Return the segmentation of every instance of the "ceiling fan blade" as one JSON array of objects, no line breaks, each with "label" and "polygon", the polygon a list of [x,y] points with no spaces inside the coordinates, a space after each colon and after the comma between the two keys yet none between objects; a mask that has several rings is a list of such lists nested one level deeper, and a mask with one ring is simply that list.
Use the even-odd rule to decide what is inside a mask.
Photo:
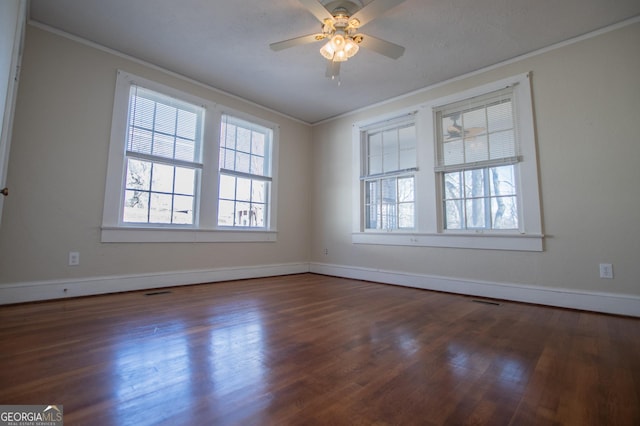
[{"label": "ceiling fan blade", "polygon": [[327,65],[325,76],[333,79],[337,77],[338,77],[340,70],[340,62],[332,61],[333,60],[328,60]]},{"label": "ceiling fan blade", "polygon": [[278,42],[272,43],[269,45],[272,50],[278,51],[296,46],[304,44],[308,44],[323,39],[325,35],[319,34],[312,34],[298,37]]},{"label": "ceiling fan blade", "polygon": [[380,39],[368,35],[360,34],[362,36],[362,40],[360,46],[378,53],[393,59],[397,59],[403,55],[405,48],[402,46]]},{"label": "ceiling fan blade", "polygon": [[307,8],[307,10],[311,13],[322,23],[327,19],[333,20],[333,17],[329,11],[317,0],[299,0],[300,3]]},{"label": "ceiling fan blade", "polygon": [[361,27],[385,12],[390,9],[405,1],[406,0],[374,0],[368,4],[357,12],[350,18],[357,18],[360,23],[359,27]]}]

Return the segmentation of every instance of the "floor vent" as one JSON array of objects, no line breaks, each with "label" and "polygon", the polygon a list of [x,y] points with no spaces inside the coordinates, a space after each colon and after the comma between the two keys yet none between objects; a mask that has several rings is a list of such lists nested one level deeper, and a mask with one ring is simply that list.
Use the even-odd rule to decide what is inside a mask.
[{"label": "floor vent", "polygon": [[145,296],[153,296],[157,295],[168,294],[172,292],[168,290],[163,290],[165,291],[158,291],[147,293],[145,293]]},{"label": "floor vent", "polygon": [[497,302],[488,300],[472,299],[473,302],[478,303],[486,304],[491,305],[500,306],[501,304]]}]

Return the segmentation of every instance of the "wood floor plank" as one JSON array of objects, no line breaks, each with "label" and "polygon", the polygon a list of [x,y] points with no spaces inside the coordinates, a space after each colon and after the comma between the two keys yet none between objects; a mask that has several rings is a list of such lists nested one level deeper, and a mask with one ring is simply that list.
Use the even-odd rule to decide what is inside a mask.
[{"label": "wood floor plank", "polygon": [[310,274],[297,275],[134,292],[0,307],[0,404],[63,404],[65,425],[328,425],[640,425],[640,319],[605,315],[508,302],[480,303],[469,297]]}]

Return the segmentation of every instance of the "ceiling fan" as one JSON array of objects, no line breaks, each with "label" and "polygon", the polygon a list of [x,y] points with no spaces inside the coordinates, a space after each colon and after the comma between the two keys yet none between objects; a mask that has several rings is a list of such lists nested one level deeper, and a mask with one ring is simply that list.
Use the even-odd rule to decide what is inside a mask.
[{"label": "ceiling fan", "polygon": [[360,28],[381,14],[406,0],[374,0],[363,7],[349,0],[336,0],[324,5],[317,0],[299,0],[321,23],[321,32],[298,37],[270,44],[270,48],[275,51],[323,40],[329,40],[320,48],[320,53],[328,60],[326,73],[327,77],[334,78],[339,75],[340,64],[352,57],[357,53],[361,46],[393,59],[397,59],[403,55],[405,48],[399,45],[358,32]]}]

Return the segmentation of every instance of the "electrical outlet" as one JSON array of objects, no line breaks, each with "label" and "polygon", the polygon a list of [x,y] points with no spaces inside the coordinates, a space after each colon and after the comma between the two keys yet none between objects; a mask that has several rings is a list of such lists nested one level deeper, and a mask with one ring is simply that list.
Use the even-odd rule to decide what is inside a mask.
[{"label": "electrical outlet", "polygon": [[611,279],[613,279],[613,268],[612,264],[602,263],[599,265],[600,277],[600,278]]},{"label": "electrical outlet", "polygon": [[326,247],[323,251],[324,255],[328,255],[328,250]]},{"label": "electrical outlet", "polygon": [[68,265],[71,266],[78,266],[80,263],[80,256],[79,252],[69,252],[68,261]]}]

